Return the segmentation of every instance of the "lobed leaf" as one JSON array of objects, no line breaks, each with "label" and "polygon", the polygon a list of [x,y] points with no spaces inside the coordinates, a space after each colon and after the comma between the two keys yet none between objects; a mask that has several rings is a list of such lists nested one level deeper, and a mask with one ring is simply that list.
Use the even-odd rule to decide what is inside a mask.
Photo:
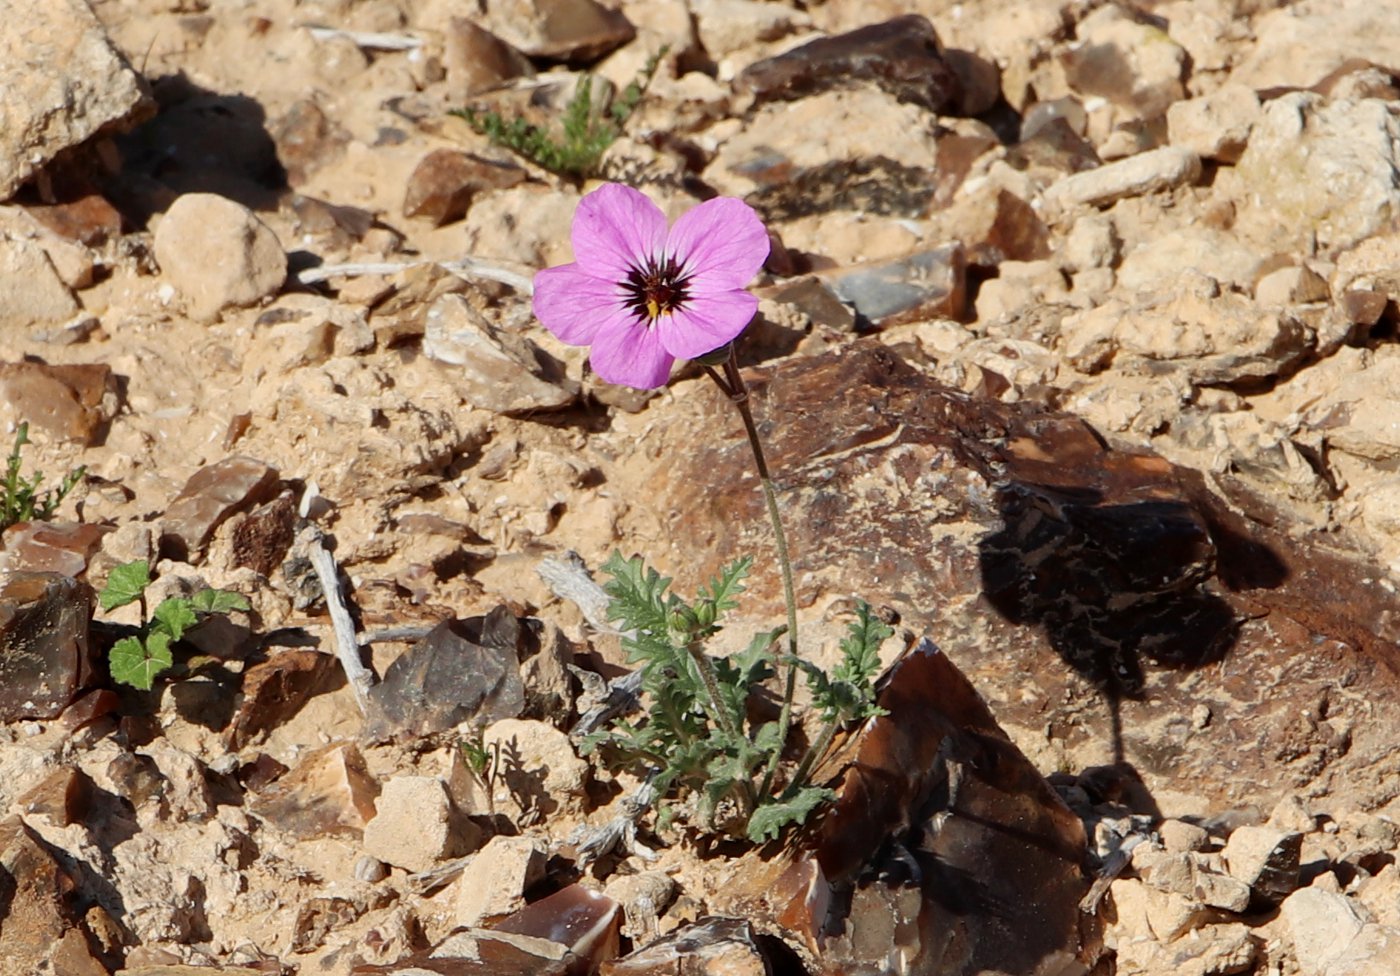
[{"label": "lobed leaf", "polygon": [[162,632],[152,632],[143,644],[137,637],[127,637],[115,642],[109,656],[110,672],[114,680],[142,690],[150,690],[156,675],[173,664],[173,658],[169,647],[170,637]]},{"label": "lobed leaf", "polygon": [[103,610],[109,611],[126,605],[140,598],[151,581],[149,565],[146,560],[137,560],[114,567],[99,597],[99,603]]},{"label": "lobed leaf", "polygon": [[799,789],[790,796],[780,801],[765,804],[754,811],[749,820],[746,834],[751,843],[760,844],[771,839],[776,839],[787,825],[804,823],[814,810],[835,797],[835,793],[830,789],[808,786]]},{"label": "lobed leaf", "polygon": [[169,635],[171,641],[179,641],[187,629],[198,622],[198,618],[192,608],[188,599],[181,597],[172,597],[164,600],[156,608],[152,615],[151,626],[151,634],[162,632]]},{"label": "lobed leaf", "polygon": [[199,613],[227,613],[234,610],[247,611],[251,609],[249,601],[240,594],[226,590],[206,588],[195,593],[189,600],[190,608]]}]

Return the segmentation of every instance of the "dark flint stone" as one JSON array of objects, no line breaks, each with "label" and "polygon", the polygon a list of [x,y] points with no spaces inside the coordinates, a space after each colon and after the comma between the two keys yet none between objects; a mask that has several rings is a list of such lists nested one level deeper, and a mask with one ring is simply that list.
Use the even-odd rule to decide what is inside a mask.
[{"label": "dark flint stone", "polygon": [[10,363],[0,362],[0,401],[5,401],[14,416],[25,419],[37,430],[42,430],[55,437],[90,446],[100,442],[117,403],[117,384],[110,367],[105,364],[81,364],[53,365],[31,360]]},{"label": "dark flint stone", "polygon": [[0,533],[0,548],[4,553],[4,569],[57,573],[65,576],[80,577],[85,573],[89,561],[101,548],[103,539],[114,527],[93,523],[46,522],[37,521],[15,523]]},{"label": "dark flint stone", "polygon": [[956,74],[946,61],[933,26],[922,15],[912,14],[838,35],[813,41],[774,57],[756,62],[741,72],[734,84],[738,91],[753,93],[756,104],[781,100],[790,100],[869,82],[902,102],[917,104],[937,114],[956,106],[962,91]]},{"label": "dark flint stone", "polygon": [[122,220],[120,212],[100,193],[86,192],[69,200],[48,204],[26,205],[25,210],[40,223],[60,237],[92,247],[98,247],[121,236]]},{"label": "dark flint stone", "polygon": [[202,468],[192,476],[169,506],[161,523],[160,549],[163,556],[187,562],[198,557],[218,526],[231,516],[267,501],[276,493],[279,483],[278,470],[251,457],[235,456]]},{"label": "dark flint stone", "polygon": [[883,328],[906,322],[935,318],[965,319],[967,312],[966,257],[962,245],[956,243],[924,251],[894,261],[863,266],[830,277],[827,281],[837,297],[874,325]]},{"label": "dark flint stone", "polygon": [[441,622],[387,668],[382,681],[370,689],[364,737],[373,742],[396,737],[421,737],[450,729],[468,721],[484,724],[521,715],[526,700],[519,672],[520,622],[504,605],[486,616]]},{"label": "dark flint stone", "polygon": [[518,184],[526,178],[525,170],[516,165],[482,158],[471,154],[448,149],[432,151],[418,163],[407,182],[402,212],[407,217],[425,217],[438,226],[463,218],[476,194],[489,189],[503,189]]},{"label": "dark flint stone", "polygon": [[90,586],[70,577],[50,573],[18,572],[6,575],[0,583],[0,723],[26,719],[55,719],[91,680],[94,667],[87,626],[92,614],[93,595]]},{"label": "dark flint stone", "polygon": [[567,972],[570,976],[584,976],[597,971],[602,962],[616,957],[620,939],[621,905],[609,896],[574,883],[511,914],[492,927],[493,931],[523,935],[559,943],[568,949]]},{"label": "dark flint stone", "polygon": [[39,783],[25,793],[16,801],[20,812],[26,816],[40,815],[45,816],[58,826],[66,826],[83,820],[87,815],[91,804],[94,784],[86,773],[74,767],[65,766],[54,770]]}]

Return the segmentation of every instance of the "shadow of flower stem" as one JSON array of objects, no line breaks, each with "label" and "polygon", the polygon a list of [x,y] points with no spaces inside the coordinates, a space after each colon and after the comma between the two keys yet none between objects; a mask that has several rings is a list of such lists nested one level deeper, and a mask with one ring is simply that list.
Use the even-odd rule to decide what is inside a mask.
[{"label": "shadow of flower stem", "polygon": [[[713,366],[702,362],[704,370],[736,407],[742,419],[756,465],[772,528],[782,577],[787,616],[787,635],[789,655],[794,660],[798,655],[797,621],[792,569],[775,491],[750,406],[748,389],[739,370],[735,346],[730,342],[727,356],[722,362],[723,376]],[[796,678],[796,666],[790,662],[786,666],[785,688],[779,719],[779,745],[770,759],[760,790],[760,796],[768,794],[791,726],[791,716]]]}]

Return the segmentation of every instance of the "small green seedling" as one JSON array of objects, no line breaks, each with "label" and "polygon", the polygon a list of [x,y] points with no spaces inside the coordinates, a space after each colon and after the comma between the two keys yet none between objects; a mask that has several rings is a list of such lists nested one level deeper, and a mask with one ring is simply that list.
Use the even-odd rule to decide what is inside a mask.
[{"label": "small green seedling", "polygon": [[110,672],[114,680],[142,690],[150,690],[156,676],[173,665],[171,646],[205,615],[251,609],[244,596],[229,591],[206,588],[189,597],[171,597],[162,601],[150,615],[147,611],[145,590],[153,580],[146,560],[137,560],[114,567],[99,597],[100,605],[106,612],[136,602],[140,603],[142,621],[138,635],[121,638],[113,645],[109,659]]},{"label": "small green seedling", "polygon": [[58,485],[39,492],[44,475],[38,471],[28,480],[20,475],[22,449],[28,442],[28,422],[21,422],[18,426],[15,441],[7,462],[5,479],[0,489],[0,531],[19,522],[48,520],[72,489],[78,484],[85,474],[85,467],[81,466],[69,472]]},{"label": "small green seedling", "polygon": [[577,179],[584,179],[597,173],[603,152],[621,135],[625,124],[638,104],[667,49],[663,48],[648,60],[636,79],[613,101],[605,114],[598,113],[593,104],[593,76],[585,74],[581,78],[561,117],[561,138],[521,118],[507,120],[495,111],[480,112],[470,107],[452,112],[463,118],[479,133],[488,136],[493,143],[508,149],[550,171]]},{"label": "small green seedling", "polygon": [[[640,558],[625,560],[616,552],[602,568],[614,578],[604,587],[611,599],[608,616],[636,633],[622,640],[631,660],[641,667],[648,708],[645,719],[635,724],[622,720],[584,740],[585,752],[601,748],[639,771],[656,773],[652,782],[660,798],[677,798],[692,808],[702,830],[718,830],[758,843],[775,838],[790,824],[800,824],[833,793],[806,782],[812,766],[826,750],[838,728],[883,713],[875,703],[873,679],[880,666],[877,648],[893,632],[863,604],[842,648],[843,658],[830,674],[805,661],[795,662],[808,678],[823,729],[781,790],[770,789],[783,747],[780,721],[756,725],[749,716],[748,699],[775,670],[775,645],[786,628],[758,633],[741,653],[713,658],[704,652],[704,642],[719,631],[722,614],[735,608],[753,560],[745,558],[726,566],[692,604],[665,592],[672,581],[645,567]],[[668,821],[675,811],[661,807],[662,822]]]}]

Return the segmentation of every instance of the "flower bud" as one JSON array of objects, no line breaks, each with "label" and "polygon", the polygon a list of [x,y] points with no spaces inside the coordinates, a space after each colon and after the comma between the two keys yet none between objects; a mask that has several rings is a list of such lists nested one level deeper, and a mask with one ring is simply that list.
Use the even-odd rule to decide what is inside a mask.
[{"label": "flower bud", "polygon": [[680,634],[689,635],[693,633],[701,627],[698,617],[694,611],[683,605],[677,605],[670,610],[668,617],[668,626],[674,631]]}]

